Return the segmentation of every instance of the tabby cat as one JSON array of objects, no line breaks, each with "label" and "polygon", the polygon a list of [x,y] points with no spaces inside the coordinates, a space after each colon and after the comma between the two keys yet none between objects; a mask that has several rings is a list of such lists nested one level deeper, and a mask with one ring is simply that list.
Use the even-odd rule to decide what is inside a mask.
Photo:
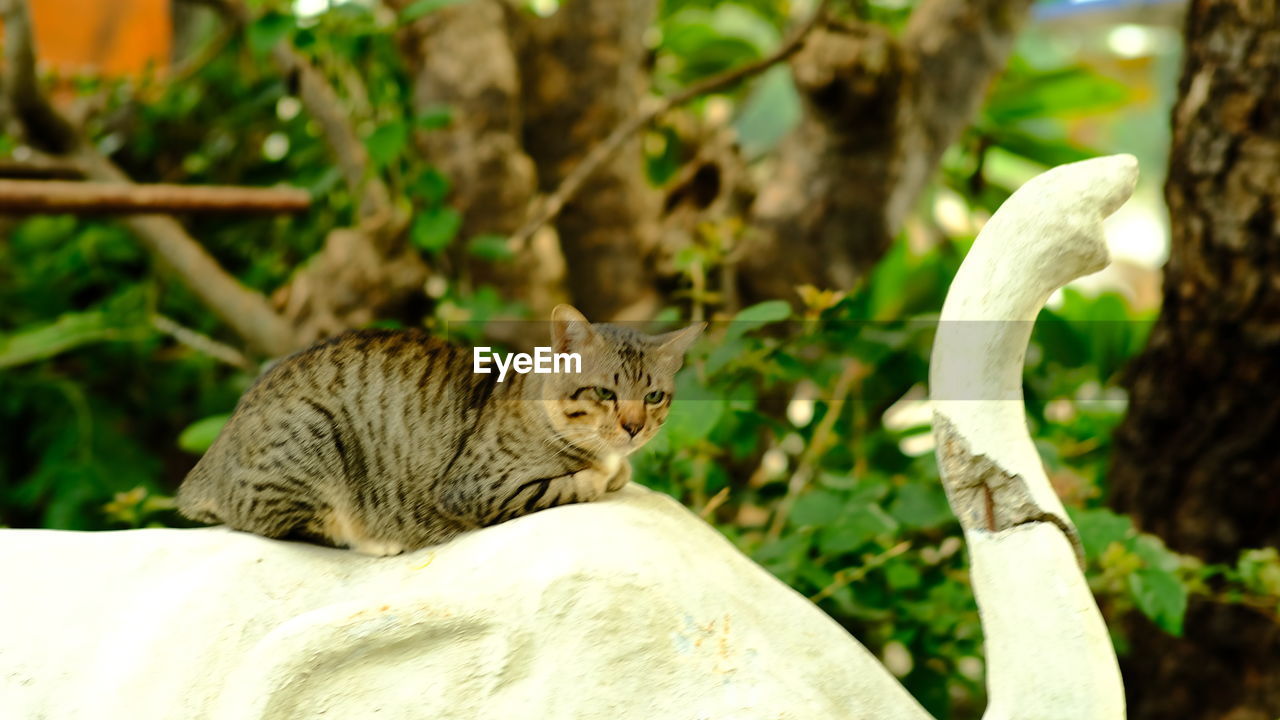
[{"label": "tabby cat", "polygon": [[700,325],[653,337],[623,327],[590,323],[576,310],[563,304],[552,311],[552,350],[581,356],[580,372],[499,375],[474,373],[472,351],[431,337],[421,331],[362,330],[346,333],[284,359],[265,374],[244,394],[218,438],[184,481],[177,495],[178,509],[189,518],[273,537],[296,537],[382,557],[446,541],[459,533],[566,503],[591,501],[626,484],[631,472],[625,457],[653,438],[667,416],[683,354],[702,330]]}]

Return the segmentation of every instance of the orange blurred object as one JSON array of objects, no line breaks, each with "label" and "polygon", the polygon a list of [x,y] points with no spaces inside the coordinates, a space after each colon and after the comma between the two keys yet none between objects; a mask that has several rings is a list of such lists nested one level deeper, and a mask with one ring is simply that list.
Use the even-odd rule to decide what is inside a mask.
[{"label": "orange blurred object", "polygon": [[38,60],[42,67],[55,70],[60,76],[86,73],[114,77],[139,75],[149,68],[159,69],[169,65],[172,46],[172,26],[169,0],[28,0],[32,15]]}]

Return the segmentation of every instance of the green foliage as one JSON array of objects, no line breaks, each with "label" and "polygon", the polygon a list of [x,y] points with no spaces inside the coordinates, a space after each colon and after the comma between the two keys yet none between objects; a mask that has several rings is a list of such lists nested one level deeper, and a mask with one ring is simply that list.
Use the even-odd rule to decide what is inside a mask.
[{"label": "green foliage", "polygon": [[213,443],[230,417],[230,413],[221,413],[200,420],[192,424],[182,431],[177,440],[178,447],[187,452],[197,455],[203,454]]},{"label": "green foliage", "polygon": [[744,4],[727,2],[715,4],[712,8],[686,7],[667,16],[662,23],[662,49],[675,61],[671,79],[683,83],[727,70],[763,56],[780,42],[780,34],[775,24],[756,10]]},{"label": "green foliage", "polygon": [[[899,240],[863,285],[843,293],[801,287],[802,308],[778,299],[739,309],[693,283],[725,267],[739,220],[708,228],[673,260],[680,273],[660,321],[677,325],[691,305],[714,320],[677,379],[677,399],[662,433],[634,458],[636,480],[686,502],[777,577],[814,601],[876,653],[907,653],[904,683],[938,718],[976,717],[982,705],[982,638],[959,530],[941,489],[922,405],[937,312],[971,236],[947,237],[924,249]],[[96,529],[179,523],[169,497],[187,469],[212,443],[252,376],[175,343],[152,328],[157,312],[215,340],[235,341],[190,292],[164,279],[122,224],[105,218],[34,217],[15,224],[0,247],[0,425],[13,430],[0,437],[0,525]],[[311,19],[269,11],[181,83],[133,88],[87,84],[108,106],[90,122],[97,141],[128,137],[114,157],[140,180],[265,185],[284,182],[307,188],[317,200],[309,213],[275,220],[209,217],[200,221],[199,239],[245,285],[268,293],[319,249],[328,230],[353,224],[355,204],[316,123],[299,109],[292,84],[273,71],[267,54],[287,39],[345,94],[368,101],[347,103],[361,140],[398,203],[414,210],[407,237],[433,269],[421,324],[461,342],[480,342],[490,320],[528,317],[526,310],[465,273],[471,257],[502,263],[514,257],[506,237],[465,233],[449,178],[420,157],[413,139],[452,124],[453,111],[442,105],[414,114],[410,81],[396,53],[393,29],[451,5],[454,0],[419,0],[388,21],[359,3],[345,3]],[[1152,317],[1134,313],[1120,297],[1067,291],[1038,319],[1028,352],[1024,388],[1031,434],[1079,529],[1092,585],[1110,615],[1139,611],[1171,633],[1180,633],[1191,600],[1241,603],[1280,615],[1280,559],[1273,548],[1247,551],[1234,566],[1202,564],[1172,552],[1102,505],[1112,433],[1125,410],[1118,375],[1144,342]],[[1107,111],[1128,98],[1123,87],[1086,69],[1015,58],[968,135],[947,153],[937,191],[953,193],[971,209],[993,211],[1025,172],[1095,154],[1069,140],[1061,119],[1073,113]],[[764,56],[778,46],[791,19],[789,5],[775,0],[664,0],[654,37],[654,87],[662,94]],[[786,66],[688,108],[695,115],[723,104],[749,158],[767,155],[804,112]],[[675,178],[690,155],[675,120],[649,131],[648,171],[655,185]],[[900,30],[912,3],[855,2],[838,9]]]},{"label": "green foliage", "polygon": [[511,248],[507,238],[501,235],[487,234],[481,234],[471,238],[468,243],[469,252],[473,255],[483,259],[499,261],[512,259],[515,255]]},{"label": "green foliage", "polygon": [[456,4],[465,0],[417,0],[401,11],[399,18],[402,23],[411,22],[445,7]]},{"label": "green foliage", "polygon": [[461,226],[461,217],[457,211],[446,206],[426,209],[416,215],[411,228],[410,237],[414,245],[425,252],[437,253],[445,249],[456,237]]},{"label": "green foliage", "polygon": [[135,290],[129,290],[100,304],[92,310],[62,314],[54,321],[24,328],[16,332],[0,337],[0,368],[20,365],[49,358],[81,346],[102,341],[127,339],[150,334],[141,294]]}]

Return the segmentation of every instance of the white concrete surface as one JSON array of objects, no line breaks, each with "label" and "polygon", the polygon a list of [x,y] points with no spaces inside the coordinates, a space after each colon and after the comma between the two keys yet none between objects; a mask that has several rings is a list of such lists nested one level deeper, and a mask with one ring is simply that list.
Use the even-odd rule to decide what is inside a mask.
[{"label": "white concrete surface", "polygon": [[36,530],[0,530],[0,718],[7,720],[198,720],[414,718],[774,719],[922,719],[928,716],[867,651],[817,608],[742,555],[715,530],[666,496],[632,485],[600,502],[555,508],[462,537],[446,545],[385,559],[214,528],[83,533]]}]

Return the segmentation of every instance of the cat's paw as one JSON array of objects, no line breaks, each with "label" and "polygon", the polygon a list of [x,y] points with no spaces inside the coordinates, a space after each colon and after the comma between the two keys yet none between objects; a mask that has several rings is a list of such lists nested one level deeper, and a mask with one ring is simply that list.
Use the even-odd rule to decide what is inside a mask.
[{"label": "cat's paw", "polygon": [[385,541],[362,540],[364,541],[354,542],[348,547],[352,550],[358,553],[376,557],[386,557],[398,555],[404,552],[405,548],[403,544]]},{"label": "cat's paw", "polygon": [[632,470],[630,464],[627,460],[623,459],[619,464],[616,471],[608,481],[606,488],[606,492],[614,492],[623,488],[631,480]]},{"label": "cat's paw", "polygon": [[579,499],[591,500],[599,497],[606,493],[610,476],[606,471],[596,466],[591,466],[574,474]]},{"label": "cat's paw", "polygon": [[570,475],[572,492],[577,502],[590,501],[598,498],[606,494],[612,475],[618,471],[616,465],[605,463],[596,463]]}]

